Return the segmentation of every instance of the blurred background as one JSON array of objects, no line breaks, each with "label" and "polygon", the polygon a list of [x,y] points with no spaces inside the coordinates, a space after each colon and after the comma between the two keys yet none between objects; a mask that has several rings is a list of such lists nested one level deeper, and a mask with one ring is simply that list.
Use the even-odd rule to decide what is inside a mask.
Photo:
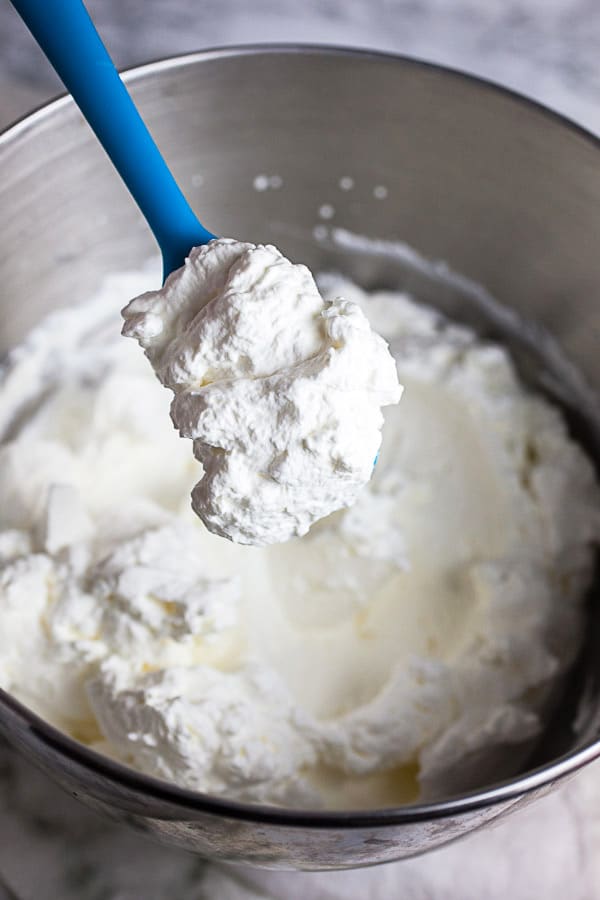
[{"label": "blurred background", "polygon": [[[598,762],[565,788],[496,827],[443,851],[382,869],[318,876],[222,871],[183,853],[152,845],[131,832],[104,822],[55,787],[7,748],[0,744],[0,872],[21,900],[297,900],[497,900],[600,900],[600,766]],[[357,46],[401,53],[458,68],[498,82],[529,95],[600,134],[600,0],[248,0],[89,0],[87,5],[118,67],[128,67],[159,57],[228,44],[266,42],[303,42]],[[0,0],[0,128],[63,90],[7,0]]]},{"label": "blurred background", "polygon": [[[600,0],[88,0],[87,5],[118,66],[128,67],[154,58],[228,44],[266,42],[301,42],[352,45],[408,54],[461,69],[502,82],[545,103],[600,132]],[[59,84],[7,0],[0,0],[0,71],[2,79],[0,126],[61,90]]]}]

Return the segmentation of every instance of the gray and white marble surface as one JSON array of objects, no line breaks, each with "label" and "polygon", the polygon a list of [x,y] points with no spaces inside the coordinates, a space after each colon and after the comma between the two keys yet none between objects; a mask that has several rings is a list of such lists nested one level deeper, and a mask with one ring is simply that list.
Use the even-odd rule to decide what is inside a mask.
[{"label": "gray and white marble surface", "polygon": [[[554,794],[458,844],[414,860],[375,869],[322,875],[223,870],[179,851],[155,846],[136,834],[102,820],[63,793],[6,746],[0,744],[0,873],[20,900],[256,900],[265,896],[274,900],[501,900],[600,900],[600,763],[593,764]],[[129,66],[154,58],[211,46],[250,42],[297,41],[360,46],[395,51],[454,66],[497,81],[532,96],[600,134],[600,0],[286,0],[89,0],[88,6],[119,66]],[[0,128],[56,93],[61,88],[7,0],[0,0]]]}]

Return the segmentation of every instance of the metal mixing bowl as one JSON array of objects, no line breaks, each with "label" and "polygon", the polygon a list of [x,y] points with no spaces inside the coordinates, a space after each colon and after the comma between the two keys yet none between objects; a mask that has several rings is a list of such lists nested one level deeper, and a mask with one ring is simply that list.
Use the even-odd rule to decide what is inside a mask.
[{"label": "metal mixing bowl", "polygon": [[[222,49],[155,63],[128,73],[129,88],[179,181],[209,228],[218,234],[278,243],[285,253],[317,270],[335,268],[368,286],[405,284],[461,317],[474,318],[469,285],[458,280],[445,283],[440,265],[427,273],[398,248],[377,245],[363,252],[348,252],[331,225],[390,241],[407,241],[427,257],[446,261],[453,269],[485,285],[498,300],[553,332],[592,386],[599,377],[600,215],[600,145],[591,135],[523,98],[459,73],[397,57],[345,50],[303,47]],[[50,727],[10,696],[0,691],[0,732],[70,792],[95,808],[163,840],[213,857],[274,867],[339,868],[399,859],[437,847],[527,802],[600,754],[595,609],[591,603],[588,644],[547,733],[519,776],[485,789],[439,802],[370,812],[312,812],[254,806],[210,797],[152,779],[100,756]],[[153,241],[134,205],[70,99],[60,99],[15,125],[0,138],[1,355],[48,311],[94,293],[106,272],[135,268],[155,252]],[[548,345],[542,331],[516,327],[511,340],[531,373],[572,406],[572,421],[592,453],[598,456],[595,397],[559,357],[550,376],[540,363]]]}]

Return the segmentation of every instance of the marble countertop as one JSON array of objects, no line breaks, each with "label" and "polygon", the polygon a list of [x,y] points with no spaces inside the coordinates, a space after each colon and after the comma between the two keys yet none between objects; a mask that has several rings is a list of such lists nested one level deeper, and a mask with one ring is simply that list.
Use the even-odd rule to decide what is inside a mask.
[{"label": "marble countertop", "polygon": [[[87,5],[118,66],[127,67],[162,56],[236,43],[301,42],[359,46],[407,54],[452,66],[501,82],[546,104],[600,133],[600,8],[597,0],[301,0],[221,0],[217,3],[178,0],[87,0]],[[44,100],[61,90],[60,84],[8,2],[0,3],[0,76],[4,82],[0,104],[0,126],[29,105]],[[7,79],[19,93],[13,100],[5,87]]]},{"label": "marble countertop", "polygon": [[[101,819],[67,796],[7,747],[0,745],[0,873],[19,900],[258,900],[332,900],[338,898],[369,900],[506,900],[595,900],[600,897],[600,762],[593,765],[550,796],[496,825],[448,848],[417,859],[376,869],[321,875],[225,870],[175,850],[155,846],[136,834]],[[288,0],[221,0],[217,5],[190,0],[89,0],[88,6],[119,66],[128,66],[156,57],[212,46],[246,42],[295,41],[361,46],[395,51],[454,66],[497,81],[530,95],[600,134],[600,8],[597,0],[303,0],[302,4]],[[8,2],[0,4],[0,128],[58,92],[60,87]]]}]

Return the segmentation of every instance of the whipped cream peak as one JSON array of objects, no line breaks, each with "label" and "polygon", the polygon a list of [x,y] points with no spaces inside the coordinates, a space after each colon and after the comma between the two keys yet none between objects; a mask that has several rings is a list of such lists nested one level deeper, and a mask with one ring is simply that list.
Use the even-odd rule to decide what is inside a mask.
[{"label": "whipped cream peak", "polygon": [[147,293],[131,301],[124,310],[123,334],[138,339],[162,383],[175,393],[170,415],[181,436],[192,440],[195,455],[205,472],[192,494],[192,506],[209,530],[238,543],[260,544],[279,543],[306,533],[312,523],[339,508],[351,506],[370,477],[381,442],[382,406],[398,403],[401,395],[395,364],[385,341],[372,330],[358,303],[338,298],[323,300],[309,270],[286,259],[275,247],[218,239],[193,250],[184,267],[171,275],[161,291]]},{"label": "whipped cream peak", "polygon": [[[233,791],[239,799],[255,802],[275,802],[292,805],[311,797],[317,802],[318,795],[298,773],[315,763],[316,755],[313,743],[304,732],[302,718],[285,687],[272,671],[255,662],[249,662],[237,671],[224,673],[207,666],[187,667],[134,676],[125,661],[111,661],[104,664],[99,676],[87,683],[90,703],[106,737],[119,754],[150,774],[172,781],[183,780],[187,786],[203,791],[209,783],[218,794]],[[279,711],[275,720],[273,716],[274,707]]]}]

